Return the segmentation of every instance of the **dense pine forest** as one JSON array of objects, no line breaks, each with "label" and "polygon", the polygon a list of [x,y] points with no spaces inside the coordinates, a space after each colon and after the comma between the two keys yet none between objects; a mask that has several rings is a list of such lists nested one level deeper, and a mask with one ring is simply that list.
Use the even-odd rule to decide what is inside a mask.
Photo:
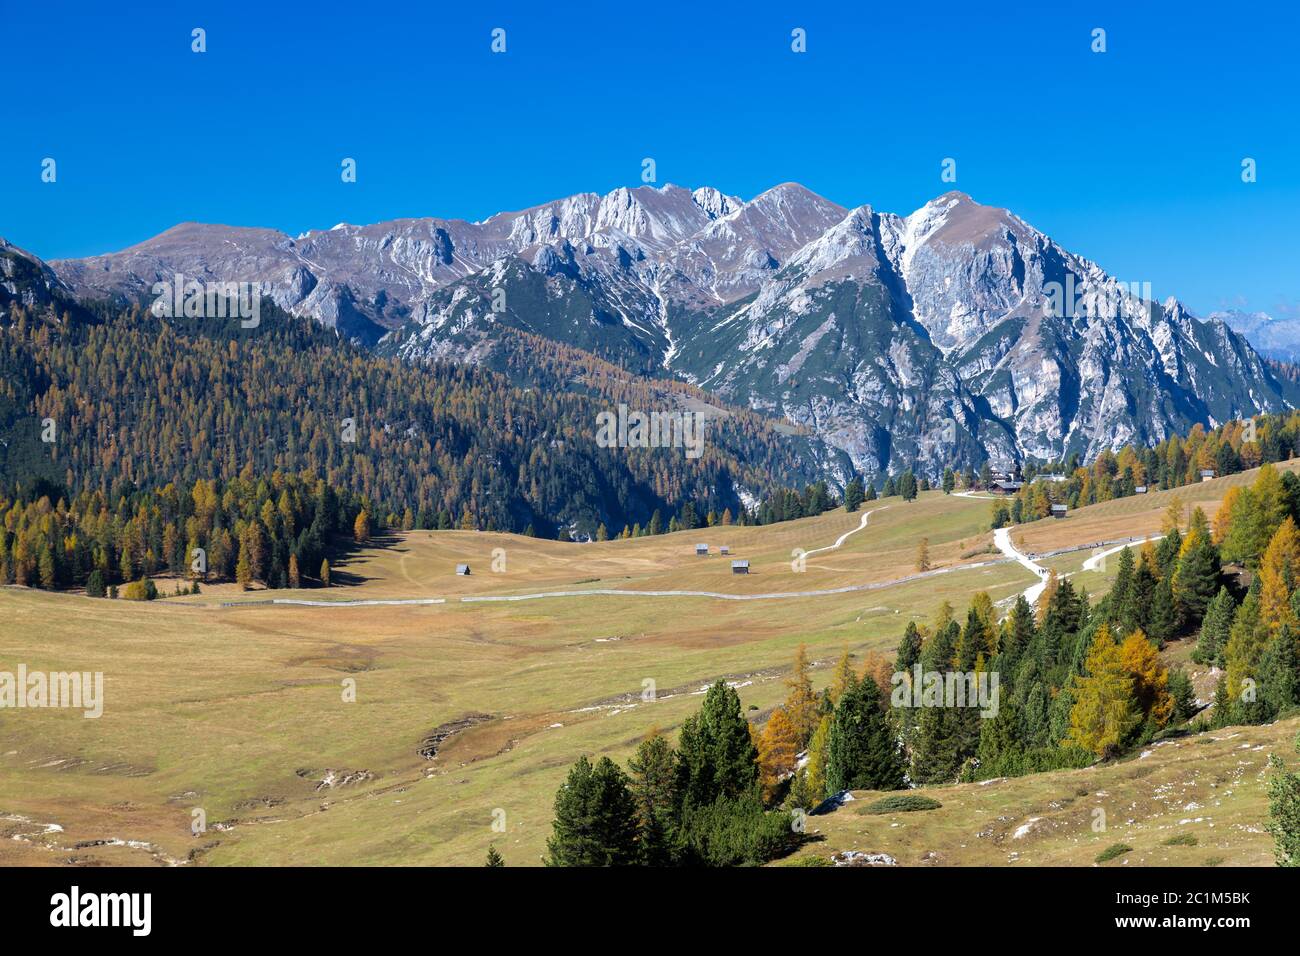
[{"label": "dense pine forest", "polygon": [[[0,480],[9,500],[33,504],[44,488],[53,503],[96,491],[116,511],[122,486],[159,492],[168,485],[189,489],[198,481],[228,482],[248,473],[268,482],[274,474],[311,474],[342,495],[364,500],[377,526],[502,530],[556,537],[597,537],[631,528],[663,530],[746,516],[741,491],[759,496],[786,485],[810,484],[816,466],[802,436],[779,434],[771,422],[751,413],[714,406],[702,456],[688,460],[679,449],[598,448],[594,416],[617,401],[654,409],[679,399],[703,407],[705,394],[676,383],[647,383],[586,355],[518,335],[499,360],[506,374],[466,365],[411,366],[353,348],[309,320],[290,317],[266,303],[259,328],[247,330],[234,323],[158,319],[140,308],[39,314],[14,305],[0,331]],[[511,384],[512,357],[529,352],[530,381]]]},{"label": "dense pine forest", "polygon": [[241,476],[226,482],[198,481],[188,489],[169,483],[156,491],[138,490],[128,483],[118,484],[109,496],[98,490],[81,492],[68,501],[59,496],[56,503],[39,487],[24,500],[8,500],[0,494],[0,583],[49,588],[85,586],[88,595],[100,598],[116,591],[119,585],[141,585],[123,596],[151,599],[150,577],[164,573],[198,582],[233,579],[246,586],[258,581],[271,588],[298,587],[310,582],[329,585],[328,555],[341,534],[364,541],[370,533],[370,517],[363,500],[336,491],[320,479],[276,473],[256,480],[249,465]]}]

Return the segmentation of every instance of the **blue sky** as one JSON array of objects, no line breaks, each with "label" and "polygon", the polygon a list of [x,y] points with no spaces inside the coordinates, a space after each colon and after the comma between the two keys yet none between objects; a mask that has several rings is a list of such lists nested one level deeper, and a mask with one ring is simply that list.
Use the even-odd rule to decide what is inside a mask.
[{"label": "blue sky", "polygon": [[[1279,2],[1215,7],[1204,3],[815,4],[713,3],[350,3],[138,2],[124,5],[0,0],[9,108],[0,160],[0,235],[48,259],[115,251],[186,220],[273,227],[293,234],[335,224],[429,215],[475,219],[575,192],[638,185],[643,157],[656,159],[659,183],[714,186],[746,198],[782,181],[797,181],[844,205],[906,213],[952,186],[939,180],[942,159],[957,159],[957,187],[984,203],[1005,206],[1126,282],[1151,282],[1156,297],[1175,294],[1200,313],[1229,305],[1283,312],[1300,304],[1300,136],[1293,48],[1300,15]],[[358,182],[340,182],[341,158],[357,159]],[[207,29],[207,53],[190,52],[193,27]],[[1242,158],[1258,161],[1258,183],[1241,182]],[[57,159],[58,182],[39,181],[44,157]],[[492,28],[506,29],[507,53],[490,52]],[[807,53],[791,52],[791,29],[807,30]],[[1091,30],[1105,28],[1107,52],[1091,53]]]}]

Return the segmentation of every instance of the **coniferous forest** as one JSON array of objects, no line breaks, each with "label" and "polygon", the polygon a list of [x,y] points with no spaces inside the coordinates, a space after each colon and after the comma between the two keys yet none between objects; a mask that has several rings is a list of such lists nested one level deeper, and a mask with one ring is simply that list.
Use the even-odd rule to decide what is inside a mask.
[{"label": "coniferous forest", "polygon": [[[354,535],[358,515],[368,527],[498,530],[562,538],[658,533],[712,523],[751,520],[739,494],[743,488],[766,494],[811,474],[812,459],[802,439],[778,434],[769,420],[740,409],[716,409],[699,459],[645,449],[596,447],[596,413],[620,401],[639,408],[667,408],[705,395],[681,383],[650,383],[582,353],[517,333],[496,359],[500,370],[463,365],[412,366],[354,348],[310,320],[290,317],[267,303],[256,330],[221,321],[159,319],[140,307],[81,306],[41,312],[14,304],[0,328],[0,510],[5,516],[0,565],[2,580],[46,587],[71,586],[124,584],[141,575],[189,569],[194,548],[207,551],[207,578],[249,577],[275,587],[318,577],[330,534]],[[809,483],[801,499],[812,514],[835,504],[824,483]]]}]

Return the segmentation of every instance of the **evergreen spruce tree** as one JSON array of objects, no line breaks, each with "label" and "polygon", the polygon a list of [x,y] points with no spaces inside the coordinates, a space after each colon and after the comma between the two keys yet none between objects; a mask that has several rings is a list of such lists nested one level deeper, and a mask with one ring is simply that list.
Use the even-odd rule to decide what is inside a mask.
[{"label": "evergreen spruce tree", "polygon": [[920,633],[914,621],[909,621],[906,627],[896,655],[896,670],[910,674],[914,664],[920,660],[922,641]]},{"label": "evergreen spruce tree", "polygon": [[[1300,772],[1288,772],[1280,758],[1275,755],[1269,755],[1270,774],[1267,787],[1269,802],[1269,821],[1266,828],[1274,839],[1274,854],[1277,865],[1281,867],[1300,867]],[[1300,753],[1300,735],[1296,741],[1296,750]]]},{"label": "evergreen spruce tree", "polygon": [[1173,714],[1170,722],[1176,724],[1181,724],[1192,717],[1196,709],[1195,689],[1190,678],[1184,670],[1180,668],[1169,672],[1167,686],[1167,690],[1174,703]]},{"label": "evergreen spruce tree", "polygon": [[1020,772],[1019,762],[1025,750],[1021,739],[1020,717],[1017,705],[1003,691],[997,714],[980,722],[980,737],[977,753],[979,764],[979,776],[983,778],[1012,775]]},{"label": "evergreen spruce tree", "polygon": [[1083,627],[1087,609],[1076,593],[1071,580],[1055,578],[1056,585],[1054,589],[1049,586],[1040,598],[1038,612],[1041,622],[1037,631],[1034,651],[1045,674],[1049,674],[1058,666],[1068,666],[1072,659],[1073,641]]},{"label": "evergreen spruce tree", "polygon": [[1231,594],[1225,586],[1221,586],[1217,595],[1210,603],[1203,618],[1196,656],[1199,662],[1208,665],[1223,665],[1224,655],[1237,605]]},{"label": "evergreen spruce tree", "polygon": [[504,867],[504,861],[496,849],[494,845],[490,845],[488,851],[486,859],[485,866],[494,868],[499,867]]},{"label": "evergreen spruce tree", "polygon": [[1289,624],[1283,624],[1265,647],[1259,663],[1259,697],[1266,715],[1266,719],[1274,717],[1300,703],[1300,647],[1297,643],[1296,633]]},{"label": "evergreen spruce tree", "polygon": [[[912,744],[910,777],[918,783],[943,783],[955,781],[965,755],[962,751],[962,741],[965,736],[965,728],[952,709],[945,706],[922,706],[917,713],[905,711],[906,716],[914,720],[916,726],[909,734]],[[923,675],[938,674],[940,678],[955,667],[961,633],[956,621],[950,619],[951,609],[940,609],[939,619],[947,621],[937,627],[934,637],[922,646],[921,662]],[[920,692],[924,693],[924,682]]]},{"label": "evergreen spruce tree", "polygon": [[1179,616],[1171,585],[1168,578],[1162,578],[1157,583],[1152,598],[1149,617],[1149,636],[1158,648],[1163,648],[1166,643],[1177,636],[1179,629]]},{"label": "evergreen spruce tree", "polygon": [[722,798],[734,798],[749,794],[758,782],[757,752],[736,691],[720,679],[707,690],[700,712],[686,719],[681,730],[678,748],[678,784],[680,797],[686,806],[707,806]]},{"label": "evergreen spruce tree", "polygon": [[827,765],[827,791],[832,794],[844,790],[862,789],[883,790],[899,789],[905,785],[904,766],[898,753],[893,731],[880,707],[879,692],[874,681],[867,678],[846,691],[837,704],[830,726]]},{"label": "evergreen spruce tree", "polygon": [[1201,621],[1219,590],[1220,557],[1208,534],[1198,528],[1189,532],[1188,545],[1179,559],[1174,578],[1174,596],[1191,623]]},{"label": "evergreen spruce tree", "polygon": [[1224,654],[1226,666],[1226,688],[1230,703],[1231,721],[1242,723],[1259,723],[1266,719],[1266,712],[1258,695],[1258,666],[1270,636],[1261,614],[1260,580],[1257,576],[1236,614]]},{"label": "evergreen spruce tree", "polygon": [[921,659],[923,671],[928,672],[934,671],[946,672],[954,668],[958,642],[960,638],[960,629],[955,621],[949,620],[937,629],[935,635],[922,646]]},{"label": "evergreen spruce tree", "polygon": [[1122,631],[1131,614],[1130,605],[1133,599],[1134,579],[1135,568],[1132,550],[1126,546],[1119,553],[1116,577],[1108,596],[1109,613],[1107,619],[1113,626]]},{"label": "evergreen spruce tree", "polygon": [[586,757],[580,757],[556,795],[554,810],[553,833],[547,844],[548,854],[545,861],[548,866],[575,866],[584,867],[630,865],[638,861],[636,803],[627,785],[627,777],[608,757],[604,757],[593,767]]},{"label": "evergreen spruce tree", "polygon": [[899,480],[897,489],[898,493],[905,502],[913,500],[917,497],[918,491],[917,481],[911,469],[908,469]]},{"label": "evergreen spruce tree", "polygon": [[1211,716],[1211,726],[1218,729],[1233,723],[1235,710],[1233,696],[1229,693],[1226,674],[1222,674],[1218,679],[1213,697],[1213,708]]},{"label": "evergreen spruce tree", "polygon": [[1158,580],[1152,568],[1152,563],[1144,559],[1137,562],[1134,572],[1132,585],[1119,622],[1118,632],[1127,634],[1139,629],[1150,634],[1150,615]]},{"label": "evergreen spruce tree", "polygon": [[912,748],[910,776],[913,781],[920,784],[943,784],[956,782],[964,759],[961,750],[961,737],[965,728],[960,726],[954,716],[954,709],[943,706],[927,706],[920,709]]},{"label": "evergreen spruce tree", "polygon": [[1034,637],[1035,625],[1033,610],[1022,594],[1017,597],[1016,602],[1007,618],[1008,628],[1002,643],[1000,665],[1006,675],[1013,675],[1017,672],[1022,656]]},{"label": "evergreen spruce tree", "polygon": [[1173,528],[1158,542],[1155,548],[1155,562],[1158,575],[1165,578],[1169,578],[1176,568],[1179,556],[1182,549],[1182,537],[1177,528]]},{"label": "evergreen spruce tree", "polygon": [[680,851],[677,807],[679,803],[677,791],[677,756],[665,737],[653,729],[629,761],[630,779],[629,787],[636,805],[638,830],[638,845],[641,863],[652,866],[667,866],[675,862]]},{"label": "evergreen spruce tree", "polygon": [[847,512],[856,512],[864,500],[864,491],[862,482],[860,477],[855,475],[846,485],[844,495],[844,507]]},{"label": "evergreen spruce tree", "polygon": [[974,671],[978,660],[987,652],[989,643],[986,626],[975,607],[972,606],[968,611],[967,621],[961,633],[956,653],[957,663],[957,670],[965,672]]},{"label": "evergreen spruce tree", "polygon": [[97,568],[90,573],[86,587],[86,593],[88,597],[103,598],[106,594],[106,587],[103,572]]}]

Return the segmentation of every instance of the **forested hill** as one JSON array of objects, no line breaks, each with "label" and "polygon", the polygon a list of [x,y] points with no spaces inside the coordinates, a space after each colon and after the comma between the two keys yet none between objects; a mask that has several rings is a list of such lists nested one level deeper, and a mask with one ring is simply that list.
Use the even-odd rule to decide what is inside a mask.
[{"label": "forested hill", "polygon": [[[624,526],[681,516],[740,513],[743,497],[815,480],[819,468],[808,439],[752,413],[707,404],[704,392],[669,383],[651,385],[577,350],[554,348],[521,334],[501,354],[502,372],[466,365],[411,365],[352,347],[312,321],[282,313],[266,301],[258,328],[242,329],[238,322],[156,318],[138,306],[115,312],[27,310],[16,304],[0,322],[0,480],[12,490],[40,482],[56,494],[109,493],[127,482],[144,489],[236,478],[247,465],[258,475],[307,472],[367,501],[378,523],[422,527],[472,527],[549,535],[618,533]],[[689,459],[681,449],[598,448],[596,415],[620,400],[649,411],[679,407],[712,408],[702,456]],[[527,376],[510,367],[509,355],[530,354]]]}]

